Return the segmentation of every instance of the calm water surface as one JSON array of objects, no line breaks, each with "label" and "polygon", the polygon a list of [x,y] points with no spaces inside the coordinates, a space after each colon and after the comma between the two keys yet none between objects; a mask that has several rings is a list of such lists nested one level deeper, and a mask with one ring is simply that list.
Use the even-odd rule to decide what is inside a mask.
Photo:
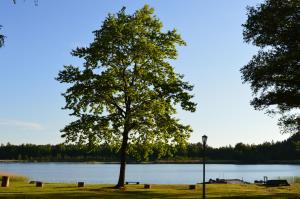
[{"label": "calm water surface", "polygon": [[[10,172],[20,174],[27,176],[32,180],[37,180],[49,182],[72,182],[83,181],[89,183],[102,183],[113,184],[117,182],[119,171],[119,164],[88,163],[0,163],[0,172]],[[202,182],[202,164],[129,164],[127,166],[126,181],[138,181],[142,183],[165,184],[190,184]],[[300,165],[244,165],[222,164],[208,164],[206,167],[206,180],[213,178],[236,178],[251,182],[255,180],[262,180],[264,176],[268,176],[269,179],[290,176],[300,176]]]}]

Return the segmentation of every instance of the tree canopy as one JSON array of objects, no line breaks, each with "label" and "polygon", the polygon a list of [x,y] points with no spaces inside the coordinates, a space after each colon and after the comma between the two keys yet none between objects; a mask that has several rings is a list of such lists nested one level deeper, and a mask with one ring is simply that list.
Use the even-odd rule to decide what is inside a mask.
[{"label": "tree canopy", "polygon": [[299,111],[300,105],[300,0],[286,0],[282,1],[274,0],[266,0],[265,2],[256,7],[248,7],[248,18],[245,24],[243,24],[244,30],[243,35],[246,42],[251,42],[255,45],[260,48],[259,52],[254,56],[250,62],[241,69],[243,81],[249,83],[255,96],[251,103],[258,110],[266,109],[270,113],[280,113],[282,116],[279,122],[282,128],[283,132],[290,132],[295,133],[300,131],[300,115]]},{"label": "tree canopy", "polygon": [[62,129],[63,135],[67,141],[92,144],[101,143],[109,143],[119,147],[120,157],[120,174],[117,187],[124,187],[126,157],[128,150],[145,150],[146,155],[154,144],[164,149],[164,145],[171,144],[184,144],[192,131],[190,125],[184,125],[174,116],[176,112],[176,105],[179,104],[183,110],[194,112],[197,105],[191,101],[192,97],[191,93],[193,86],[183,80],[183,75],[176,73],[169,61],[177,58],[177,45],[186,45],[175,29],[164,32],[162,30],[163,24],[154,14],[154,10],[147,5],[131,15],[126,13],[124,7],[116,14],[109,14],[98,31],[94,31],[94,40],[88,47],[78,48],[72,51],[72,55],[84,59],[84,65],[80,67],[69,65],[59,72],[57,80],[71,85],[64,94],[66,101],[65,109],[73,110],[71,115],[79,118]]}]

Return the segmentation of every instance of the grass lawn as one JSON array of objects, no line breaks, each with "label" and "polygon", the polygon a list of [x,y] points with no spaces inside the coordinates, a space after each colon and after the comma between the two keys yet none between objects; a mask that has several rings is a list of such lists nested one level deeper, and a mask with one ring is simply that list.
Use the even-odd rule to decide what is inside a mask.
[{"label": "grass lawn", "polygon": [[[197,185],[197,190],[189,190],[187,185],[152,185],[151,189],[144,189],[142,185],[128,185],[125,190],[117,190],[110,188],[112,185],[95,184],[87,185],[83,188],[77,188],[77,184],[63,184],[53,183],[45,184],[43,188],[34,187],[36,185],[22,182],[12,182],[8,188],[0,187],[0,198],[126,198],[193,198],[202,198],[202,185]],[[285,187],[267,187],[255,185],[233,185],[227,184],[219,185],[215,184],[207,185],[207,198],[300,198],[300,184],[295,184]]]}]

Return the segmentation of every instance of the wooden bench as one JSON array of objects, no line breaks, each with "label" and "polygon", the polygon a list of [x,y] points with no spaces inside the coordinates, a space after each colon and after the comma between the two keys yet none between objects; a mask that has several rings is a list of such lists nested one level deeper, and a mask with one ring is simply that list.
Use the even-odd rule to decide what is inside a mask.
[{"label": "wooden bench", "polygon": [[78,182],[78,187],[84,187],[84,182]]},{"label": "wooden bench", "polygon": [[144,189],[151,189],[151,185],[149,184],[144,184]]},{"label": "wooden bench", "polygon": [[36,187],[43,187],[43,182],[40,181],[36,181]]},{"label": "wooden bench", "polygon": [[189,189],[194,190],[192,189],[196,189],[196,185],[189,185]]},{"label": "wooden bench", "polygon": [[139,182],[130,182],[126,181],[127,186],[129,184],[137,184],[137,185],[141,183]]},{"label": "wooden bench", "polygon": [[288,180],[267,180],[266,182],[266,186],[289,186],[290,184],[286,181]]}]

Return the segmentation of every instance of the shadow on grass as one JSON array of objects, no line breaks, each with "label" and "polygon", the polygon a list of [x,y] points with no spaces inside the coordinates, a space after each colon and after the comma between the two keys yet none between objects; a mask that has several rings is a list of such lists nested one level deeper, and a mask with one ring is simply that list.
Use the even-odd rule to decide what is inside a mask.
[{"label": "shadow on grass", "polygon": [[115,199],[123,199],[142,198],[140,199],[149,198],[165,198],[169,199],[174,198],[200,198],[198,197],[185,197],[184,195],[174,194],[175,195],[167,194],[150,193],[142,192],[124,192],[126,193],[118,194],[114,194],[106,193],[108,194],[103,193],[99,195],[90,193],[82,194],[71,193],[65,194],[42,194],[38,195],[30,194],[14,195],[4,196],[0,196],[1,199],[4,198],[32,198],[37,199],[37,198],[41,199],[41,198],[45,199],[56,198],[94,198]]},{"label": "shadow on grass", "polygon": [[293,194],[285,193],[283,194],[274,194],[266,195],[244,196],[226,196],[218,197],[220,196],[216,197],[208,197],[206,198],[211,198],[218,199],[222,198],[239,199],[300,199],[300,194]]},{"label": "shadow on grass", "polygon": [[[45,193],[39,194],[16,194],[4,196],[0,196],[0,198],[32,198],[36,199],[61,198],[106,198],[117,199],[121,198],[123,199],[142,198],[140,199],[147,198],[165,198],[169,199],[174,198],[201,198],[201,194],[189,195],[183,194],[161,193],[157,193],[149,191],[121,191],[109,192],[105,192],[98,190],[99,192],[93,193],[89,192],[71,193],[55,193],[49,194]],[[300,194],[273,194],[269,195],[265,195],[247,196],[224,196],[212,197],[208,195],[207,198],[212,198],[217,199],[221,198],[244,199],[254,199],[256,198],[261,199],[274,198],[295,199],[300,198]]]},{"label": "shadow on grass", "polygon": [[[46,186],[42,189],[37,189],[34,187],[26,186],[20,189],[19,188],[3,189],[3,192],[0,191],[0,199],[5,198],[39,198],[43,199],[58,198],[96,198],[125,199],[138,198],[142,199],[149,198],[164,198],[168,199],[179,198],[202,198],[202,194],[201,190],[188,190],[188,187],[184,185],[172,186],[167,186],[153,185],[153,188],[149,189],[144,189],[142,185],[129,187],[124,189],[114,189],[111,185],[93,186],[89,186],[81,188],[77,188],[76,185],[58,185]],[[216,186],[208,192],[207,198],[212,198],[216,199],[223,198],[227,199],[231,198],[236,199],[249,199],[254,198],[263,199],[272,198],[295,199],[300,198],[300,186],[296,185],[290,188],[271,188],[261,189],[260,187],[252,186]]]}]

